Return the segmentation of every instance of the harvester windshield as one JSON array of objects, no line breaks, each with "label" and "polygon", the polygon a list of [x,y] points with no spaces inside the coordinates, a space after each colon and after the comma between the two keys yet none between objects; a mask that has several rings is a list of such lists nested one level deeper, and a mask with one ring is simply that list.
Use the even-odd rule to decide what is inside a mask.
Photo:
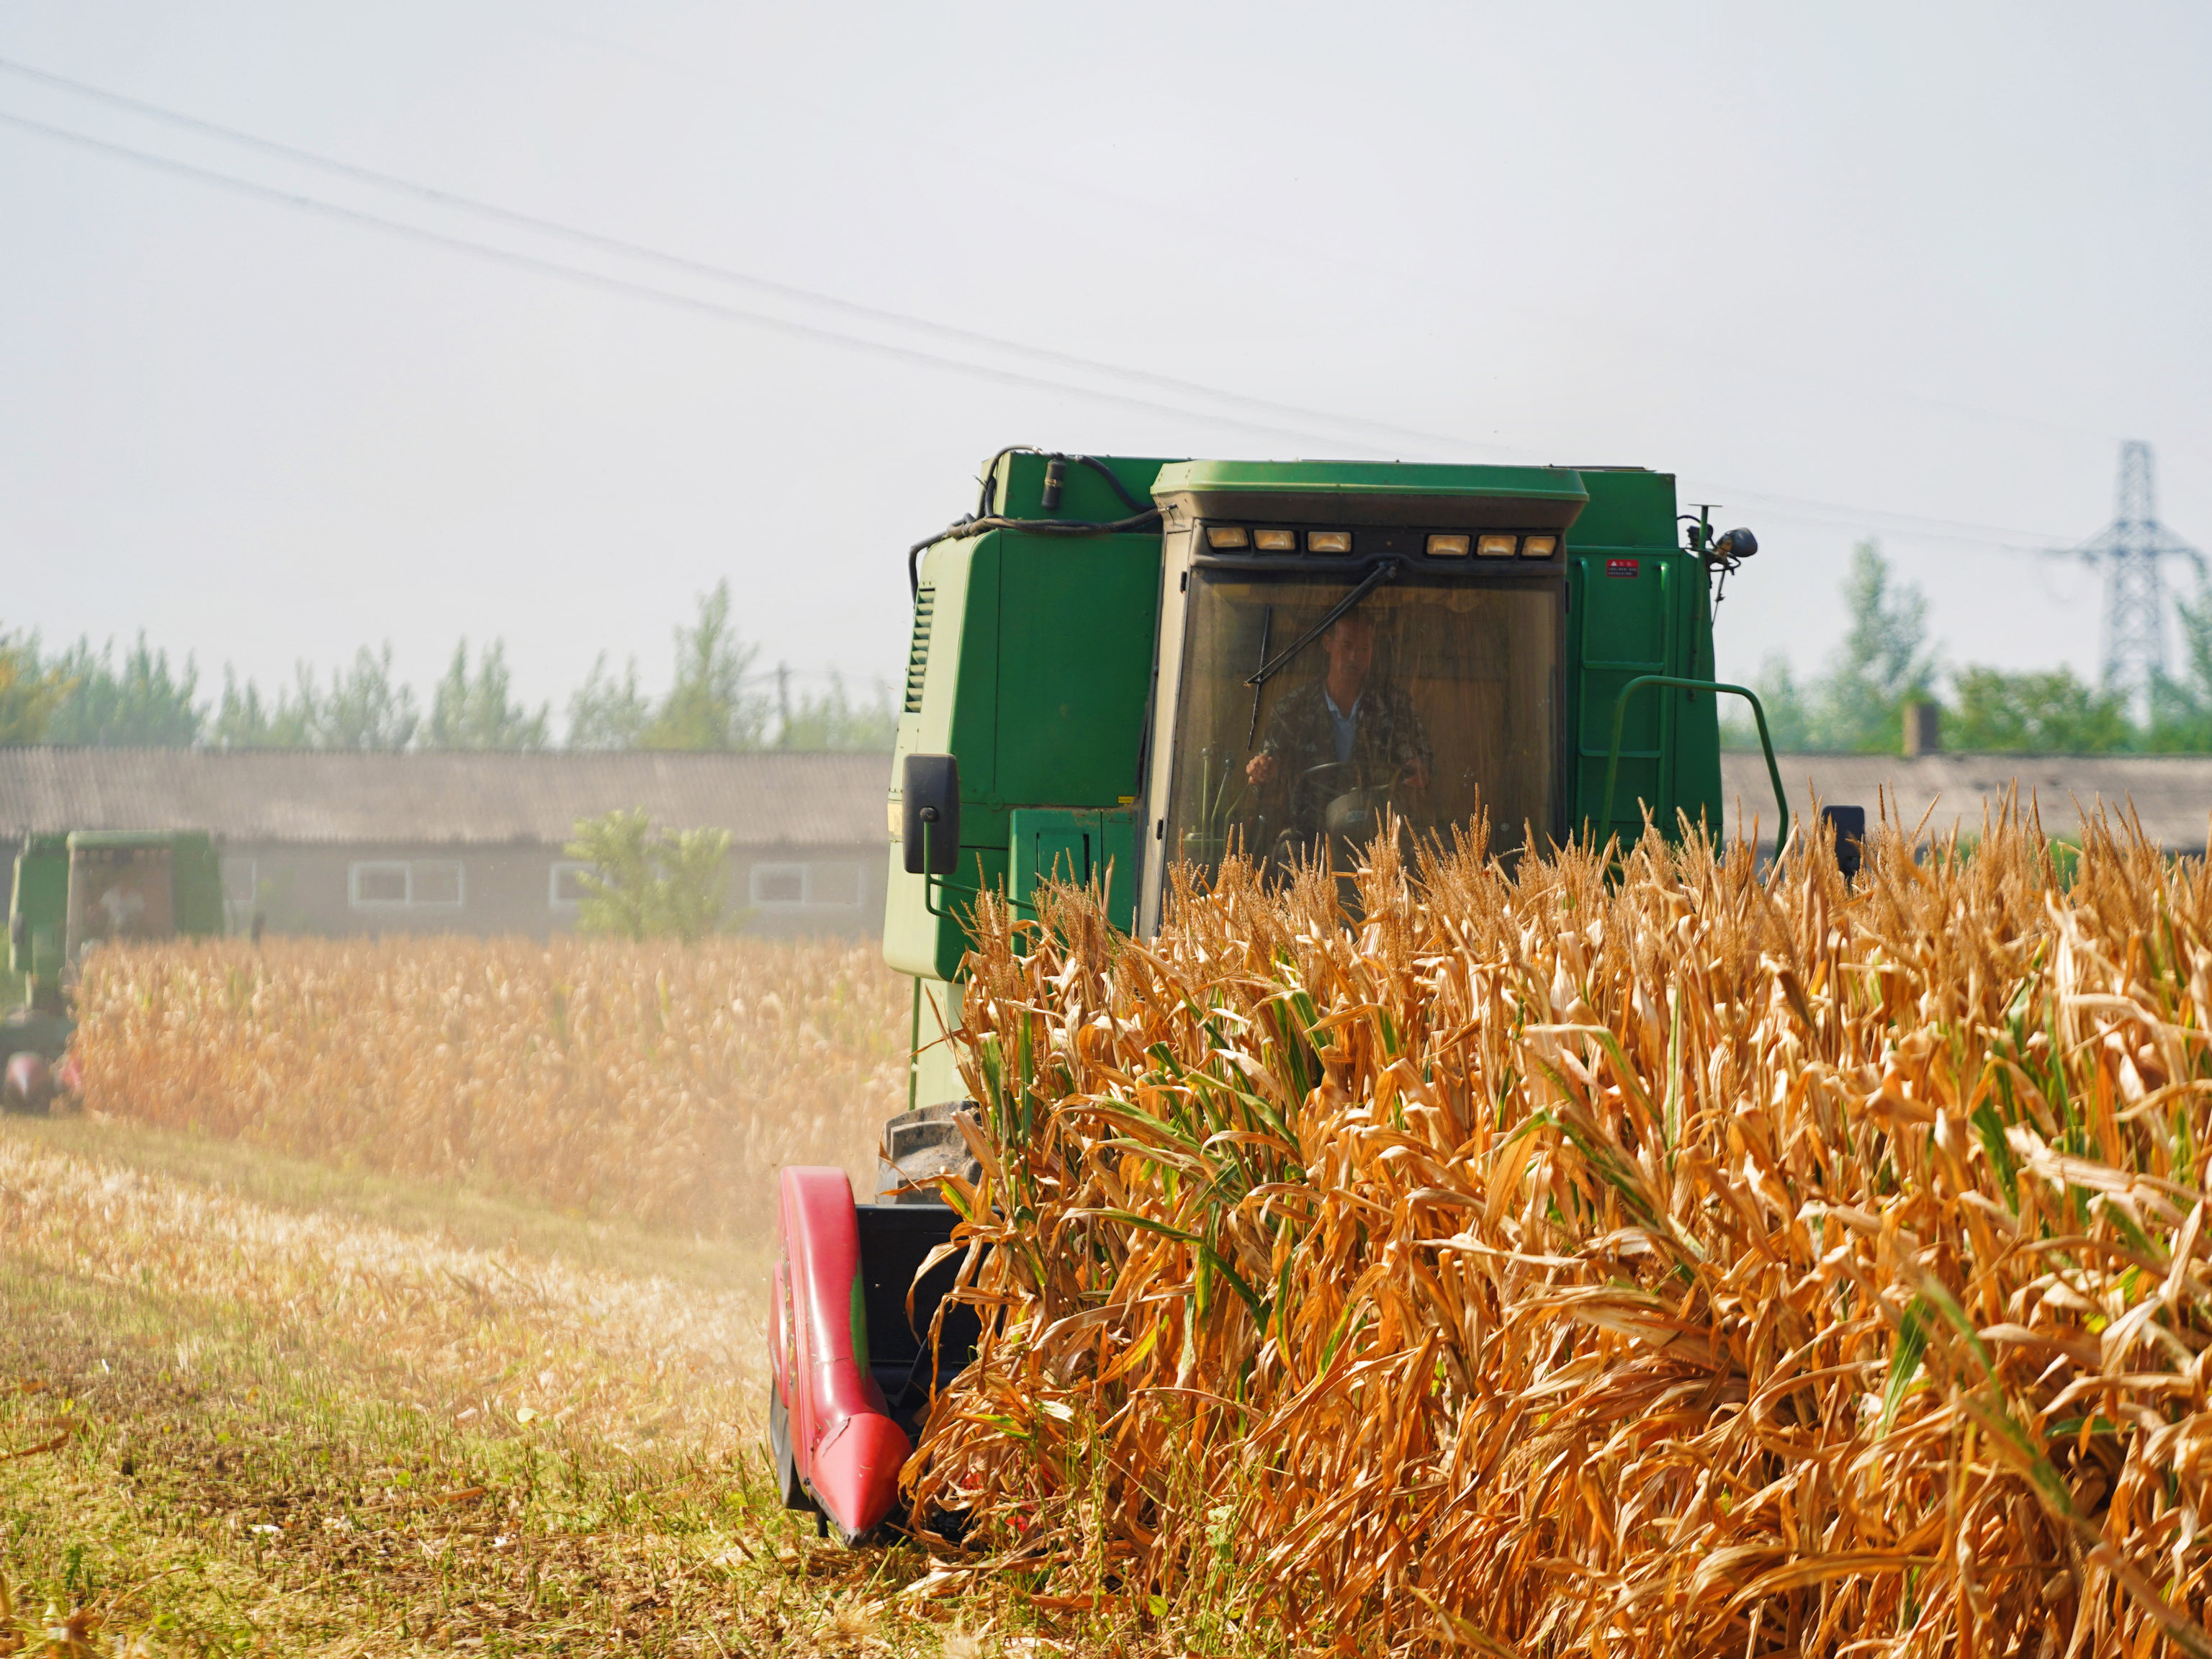
[{"label": "harvester windshield", "polygon": [[68,958],[74,963],[89,944],[168,938],[179,931],[173,898],[172,849],[167,843],[121,841],[107,844],[79,836],[70,846],[66,927]]},{"label": "harvester windshield", "polygon": [[1528,824],[1542,836],[1556,829],[1561,610],[1553,586],[1407,584],[1376,587],[1331,622],[1354,585],[1344,577],[1260,576],[1201,568],[1192,573],[1165,833],[1170,856],[1212,871],[1232,848],[1279,868],[1327,851],[1338,871],[1348,869],[1394,813],[1411,837],[1442,836],[1486,811],[1496,849],[1517,846]]}]

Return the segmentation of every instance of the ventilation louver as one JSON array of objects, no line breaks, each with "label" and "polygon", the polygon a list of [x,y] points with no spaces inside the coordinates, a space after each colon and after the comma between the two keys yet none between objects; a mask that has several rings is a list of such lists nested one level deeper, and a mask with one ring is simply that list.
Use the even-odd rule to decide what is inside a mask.
[{"label": "ventilation louver", "polygon": [[934,588],[923,586],[917,594],[905,686],[903,712],[913,714],[921,711],[933,612]]}]

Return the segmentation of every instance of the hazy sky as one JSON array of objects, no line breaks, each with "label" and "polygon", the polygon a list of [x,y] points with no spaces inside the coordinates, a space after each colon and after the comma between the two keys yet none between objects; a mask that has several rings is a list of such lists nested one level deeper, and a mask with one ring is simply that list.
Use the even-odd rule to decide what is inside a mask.
[{"label": "hazy sky", "polygon": [[59,641],[135,634],[264,682],[389,638],[404,673],[427,684],[461,637],[503,637],[525,691],[561,698],[604,648],[665,681],[671,626],[725,575],[763,663],[888,679],[903,653],[905,546],[970,505],[977,462],[1006,442],[1154,455],[1364,455],[1650,465],[1759,532],[1764,547],[1720,612],[1722,670],[1749,673],[1773,649],[1815,667],[1840,634],[1837,582],[1852,541],[1873,533],[1927,594],[1950,660],[2096,666],[2101,592],[2093,574],[2031,550],[2084,539],[2108,519],[2119,441],[2156,445],[2162,518],[2212,552],[2212,9],[2187,5],[830,7],[387,0],[374,7],[5,0],[0,58],[282,144],[694,262],[659,264],[312,166],[0,70],[0,622]]}]

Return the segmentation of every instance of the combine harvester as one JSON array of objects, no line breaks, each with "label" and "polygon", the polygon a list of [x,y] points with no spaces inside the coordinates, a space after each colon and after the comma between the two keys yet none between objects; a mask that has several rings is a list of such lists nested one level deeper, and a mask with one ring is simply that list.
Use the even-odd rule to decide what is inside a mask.
[{"label": "combine harvester", "polygon": [[72,1088],[65,1054],[75,1025],[69,1011],[70,988],[86,952],[112,942],[221,935],[226,923],[219,859],[210,836],[195,832],[131,833],[82,831],[31,835],[15,860],[9,905],[8,956],[0,1001],[0,1105],[11,1111],[44,1111],[58,1091]]},{"label": "combine harvester", "polygon": [[[773,1294],[770,1432],[785,1501],[853,1542],[895,1519],[899,1478],[933,1389],[973,1352],[974,1316],[956,1304],[927,1341],[956,1261],[916,1273],[956,1224],[937,1180],[971,1163],[958,1120],[968,1094],[942,1031],[959,1026],[964,915],[981,890],[1025,905],[1041,878],[1098,884],[1116,925],[1147,937],[1159,927],[1171,864],[1212,871],[1233,848],[1280,867],[1326,853],[1344,870],[1394,816],[1408,836],[1443,835],[1484,811],[1508,855],[1526,826],[1540,841],[1640,835],[1647,810],[1662,828],[1721,819],[1717,696],[1751,693],[1712,681],[1714,584],[1757,549],[1747,530],[1714,537],[1703,516],[1679,515],[1673,477],[1642,470],[1154,460],[1013,451],[994,458],[976,513],[911,550],[913,629],[891,781],[885,959],[915,981],[908,1110],[886,1126],[877,1201],[858,1204],[842,1170],[786,1168]],[[1788,813],[1770,745],[1781,846]]]}]

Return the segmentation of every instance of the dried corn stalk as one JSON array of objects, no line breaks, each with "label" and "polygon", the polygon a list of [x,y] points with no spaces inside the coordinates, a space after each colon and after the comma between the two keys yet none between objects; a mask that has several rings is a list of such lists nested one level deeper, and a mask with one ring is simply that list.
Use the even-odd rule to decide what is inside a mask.
[{"label": "dried corn stalk", "polygon": [[2200,860],[2165,861],[2136,836],[2094,831],[2068,884],[2038,834],[2001,821],[1975,847],[1921,848],[1885,830],[1854,891],[1820,851],[1762,880],[1746,854],[1644,841],[1614,873],[1584,851],[1503,869],[1468,844],[1407,872],[1385,847],[1359,877],[1356,924],[1319,876],[1273,892],[1233,865],[1210,891],[1181,890],[1157,942],[1117,939],[1081,895],[1060,895],[1040,928],[986,913],[967,1006],[967,1070],[987,1119],[965,1294],[990,1314],[980,1359],[941,1395],[907,1479],[923,1511],[961,1510],[1060,1590],[1265,1624],[1361,1652],[2204,1654],[2212,1297],[2204,1164],[2212,1144],[2212,881]]}]

